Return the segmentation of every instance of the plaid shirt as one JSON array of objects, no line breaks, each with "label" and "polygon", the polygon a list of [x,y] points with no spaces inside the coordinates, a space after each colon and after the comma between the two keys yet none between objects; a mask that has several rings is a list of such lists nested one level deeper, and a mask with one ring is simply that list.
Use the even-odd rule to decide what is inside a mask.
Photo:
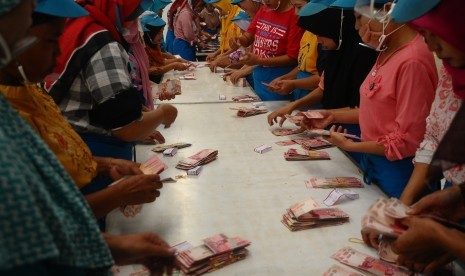
[{"label": "plaid shirt", "polygon": [[91,125],[90,121],[89,112],[96,106],[103,103],[112,98],[121,91],[126,90],[134,86],[132,85],[129,69],[129,56],[123,47],[118,42],[111,42],[100,49],[89,61],[87,67],[83,68],[72,84],[68,92],[64,97],[59,106],[63,114],[76,131],[81,132],[88,132],[106,135],[110,135],[111,130],[106,129],[98,125]]}]

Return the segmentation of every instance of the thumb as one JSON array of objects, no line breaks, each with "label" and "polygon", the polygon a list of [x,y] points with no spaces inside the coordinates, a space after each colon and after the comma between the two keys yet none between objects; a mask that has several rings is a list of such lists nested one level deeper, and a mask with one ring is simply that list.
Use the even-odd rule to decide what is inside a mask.
[{"label": "thumb", "polygon": [[405,212],[409,215],[417,215],[423,213],[429,209],[431,204],[428,200],[428,197],[427,197],[420,200],[416,203],[412,205],[410,209],[407,211]]},{"label": "thumb", "polygon": [[123,176],[118,170],[117,166],[114,166],[110,168],[109,174],[110,178],[114,180],[118,180],[123,177]]}]

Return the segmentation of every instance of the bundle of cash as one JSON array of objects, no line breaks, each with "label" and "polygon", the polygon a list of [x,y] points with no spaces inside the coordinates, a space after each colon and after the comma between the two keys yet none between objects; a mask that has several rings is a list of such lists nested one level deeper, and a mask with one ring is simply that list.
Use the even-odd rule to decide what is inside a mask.
[{"label": "bundle of cash", "polygon": [[292,231],[296,231],[319,227],[337,225],[342,224],[349,221],[349,215],[338,208],[321,208],[319,204],[312,198],[305,200],[297,203],[291,206],[284,215],[281,222]]},{"label": "bundle of cash", "polygon": [[229,238],[223,234],[217,234],[203,240],[204,244],[199,246],[193,247],[179,252],[175,260],[175,265],[186,275],[201,275],[205,273],[211,272],[243,259],[247,256],[248,250],[245,248],[251,244],[248,240],[238,237]]},{"label": "bundle of cash", "polygon": [[362,188],[364,187],[362,183],[358,178],[354,177],[334,177],[330,178],[311,178],[307,180],[305,180],[305,183],[307,187],[320,188]]},{"label": "bundle of cash", "polygon": [[217,159],[218,151],[218,150],[209,149],[205,149],[193,155],[178,162],[176,166],[176,168],[184,170],[187,170],[192,169],[198,166],[206,164]]},{"label": "bundle of cash", "polygon": [[280,129],[276,129],[272,130],[272,133],[277,136],[284,136],[296,134],[303,132],[303,130],[298,128],[297,129],[293,129],[281,128]]},{"label": "bundle of cash", "polygon": [[175,95],[180,95],[181,93],[181,84],[180,80],[179,80],[173,79],[175,80],[168,80],[165,82],[158,84],[156,84],[152,85],[152,94],[157,100],[161,93],[167,93]]},{"label": "bundle of cash", "polygon": [[157,152],[162,152],[166,150],[167,149],[171,148],[175,148],[179,149],[191,146],[192,144],[180,142],[179,143],[163,145],[158,145],[153,148],[152,147],[152,151]]},{"label": "bundle of cash", "polygon": [[294,142],[298,144],[303,148],[307,150],[314,150],[318,149],[329,148],[334,146],[333,144],[323,139],[313,137],[309,137],[307,138],[297,139],[293,139]]},{"label": "bundle of cash", "polygon": [[257,96],[245,94],[243,95],[237,96],[233,96],[232,99],[233,101],[242,102],[250,102],[257,101],[260,99]]},{"label": "bundle of cash", "polygon": [[285,151],[284,156],[285,160],[290,161],[312,160],[329,160],[330,158],[328,153],[324,151],[314,151],[300,150],[292,148],[291,148],[286,152]]},{"label": "bundle of cash", "polygon": [[257,107],[259,108],[251,107],[241,107],[237,108],[231,108],[229,109],[236,110],[237,110],[237,116],[240,117],[247,117],[256,115],[263,114],[268,112],[268,109],[265,107]]},{"label": "bundle of cash", "polygon": [[376,259],[368,255],[355,250],[349,247],[344,247],[331,256],[332,258],[365,274],[372,275],[392,275],[405,276],[412,274],[405,268],[393,265],[378,259]]},{"label": "bundle of cash", "polygon": [[399,223],[399,219],[407,217],[406,211],[410,208],[403,204],[397,199],[394,198],[390,199],[383,198],[379,198],[368,210],[364,217],[362,219],[362,230],[367,230],[375,231],[386,236],[392,237],[396,237],[402,233],[405,232],[406,228],[405,226]]},{"label": "bundle of cash", "polygon": [[300,112],[295,115],[286,114],[285,117],[292,123],[300,125],[300,124],[305,118],[310,119],[321,119],[325,117],[319,112],[317,111],[307,111],[305,112]]},{"label": "bundle of cash", "polygon": [[155,155],[151,156],[147,161],[142,164],[141,163],[140,170],[145,174],[159,174],[168,168],[166,164],[160,159]]}]

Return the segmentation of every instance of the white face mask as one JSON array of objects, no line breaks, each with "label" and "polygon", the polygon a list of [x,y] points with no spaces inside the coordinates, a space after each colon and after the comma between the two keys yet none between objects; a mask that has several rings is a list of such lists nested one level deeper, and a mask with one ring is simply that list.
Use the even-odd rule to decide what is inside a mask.
[{"label": "white face mask", "polygon": [[365,43],[360,43],[360,45],[365,46],[369,48],[371,48],[379,52],[384,51],[388,48],[385,44],[385,42],[386,38],[404,26],[406,25],[404,24],[402,25],[397,28],[388,34],[385,34],[385,31],[389,23],[389,20],[387,20],[381,23],[383,24],[382,32],[375,32],[370,29],[369,24],[370,22],[361,27],[361,31],[365,30],[365,31],[361,36],[361,37],[364,42]]},{"label": "white face mask", "polygon": [[0,69],[3,68],[9,64],[14,58],[28,49],[34,45],[38,42],[38,38],[31,36],[26,37],[20,40],[14,45],[13,50],[11,50],[2,35],[0,33],[0,44],[1,50],[3,53],[4,57],[0,58]]}]

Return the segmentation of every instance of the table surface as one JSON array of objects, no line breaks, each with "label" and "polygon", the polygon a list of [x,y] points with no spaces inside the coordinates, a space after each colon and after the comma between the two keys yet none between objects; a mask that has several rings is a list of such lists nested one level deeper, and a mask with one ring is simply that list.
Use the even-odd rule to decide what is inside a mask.
[{"label": "table surface", "polygon": [[[336,205],[350,214],[350,222],[342,225],[294,232],[289,231],[280,221],[287,208],[298,201],[313,197],[323,206],[322,201],[329,193],[331,189],[308,189],[303,181],[313,177],[351,176],[362,177],[356,166],[337,148],[324,149],[330,153],[331,160],[317,161],[284,161],[283,154],[290,146],[280,147],[275,142],[290,139],[285,136],[278,137],[273,135],[266,121],[266,114],[243,118],[237,117],[231,107],[247,106],[251,103],[229,103],[217,104],[201,103],[188,105],[182,104],[176,105],[179,111],[178,119],[170,128],[161,130],[166,139],[166,143],[186,142],[193,143],[191,147],[180,149],[174,157],[159,156],[170,168],[161,174],[161,178],[185,175],[185,171],[174,168],[178,161],[203,149],[215,149],[219,150],[218,159],[205,166],[199,176],[189,176],[174,183],[165,184],[161,191],[161,195],[154,203],[146,204],[138,215],[132,218],[125,218],[119,210],[114,211],[107,217],[107,229],[112,234],[124,234],[151,231],[155,232],[172,245],[185,241],[198,246],[202,239],[217,233],[223,233],[229,236],[241,236],[252,242],[246,259],[214,272],[209,275],[320,275],[336,262],[329,257],[343,246],[350,246],[375,256],[375,252],[363,245],[349,242],[350,237],[360,237],[360,221],[369,206],[384,193],[373,185],[354,190],[360,194],[360,198],[353,201],[348,200]],[[137,160],[142,162],[152,155],[151,146],[143,145],[137,147]],[[253,149],[263,143],[273,146],[273,150],[264,154],[255,153]],[[271,111],[286,102],[266,102]]]},{"label": "table surface", "polygon": [[[223,71],[224,70],[220,69],[221,73],[212,73],[208,67],[206,67],[204,62],[199,62],[200,66],[194,70],[190,71],[171,71],[165,74],[163,80],[172,79],[177,79],[187,73],[194,73],[198,79],[194,80],[181,80],[181,88],[182,94],[177,96],[175,99],[164,102],[175,104],[219,103],[233,102],[231,97],[246,94],[255,95],[248,83],[246,87],[242,87],[236,86],[229,82],[225,82],[222,77]],[[220,95],[226,96],[226,100],[219,100]]]}]

